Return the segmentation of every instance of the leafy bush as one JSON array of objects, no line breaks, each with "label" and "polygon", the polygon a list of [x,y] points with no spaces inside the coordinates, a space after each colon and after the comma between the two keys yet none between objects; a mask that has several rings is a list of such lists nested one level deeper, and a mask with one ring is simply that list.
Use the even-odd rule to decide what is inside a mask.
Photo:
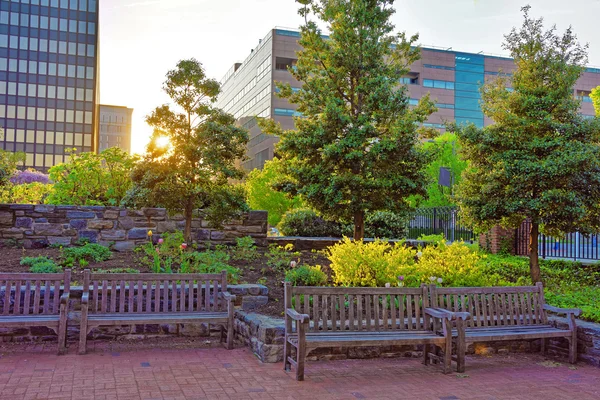
[{"label": "leafy bush", "polygon": [[558,307],[571,308],[580,308],[582,311],[582,318],[588,320],[596,322],[600,322],[600,287],[594,286],[585,286],[581,287],[570,287],[562,289],[558,288],[554,290],[546,290],[545,297],[547,303]]},{"label": "leafy bush", "polygon": [[342,228],[339,223],[328,221],[318,216],[314,211],[307,209],[297,209],[286,213],[281,220],[278,227],[284,236],[322,237],[342,237]]},{"label": "leafy bush", "polygon": [[408,215],[385,211],[379,211],[371,213],[367,213],[365,220],[365,237],[372,238],[401,239],[406,237],[407,231]]},{"label": "leafy bush", "polygon": [[253,261],[261,257],[257,250],[254,239],[249,236],[244,237],[236,239],[236,246],[230,249],[231,258],[234,260],[243,261]]},{"label": "leafy bush", "polygon": [[221,273],[221,271],[226,270],[228,274],[228,281],[232,283],[237,283],[239,279],[240,270],[228,264],[229,260],[229,255],[222,249],[218,249],[214,250],[207,250],[203,252],[187,252],[183,254],[180,269],[180,273],[211,273],[209,274]]},{"label": "leafy bush", "polygon": [[298,262],[299,260],[300,252],[296,252],[292,251],[293,247],[291,244],[288,244],[283,247],[272,243],[269,247],[268,253],[266,253],[267,261],[267,266],[276,271],[285,271],[290,268],[292,261]]},{"label": "leafy bush", "polygon": [[69,247],[61,249],[61,254],[62,264],[65,266],[71,267],[78,263],[80,267],[86,267],[91,261],[98,262],[106,261],[111,258],[112,254],[111,250],[107,247],[93,243],[88,243],[80,247]]},{"label": "leafy bush", "polygon": [[301,266],[288,270],[285,275],[285,280],[289,282],[295,286],[322,286],[326,285],[327,281],[327,275],[322,271],[320,266],[313,266],[301,265]]},{"label": "leafy bush", "polygon": [[21,265],[29,267],[30,272],[35,273],[56,273],[61,272],[62,269],[61,266],[57,265],[55,261],[45,256],[41,256],[37,257],[23,257],[20,262]]},{"label": "leafy bush", "polygon": [[32,183],[18,184],[19,185],[8,184],[0,188],[0,202],[4,203],[19,204],[43,204],[45,200],[52,192],[53,188],[53,184],[45,184],[37,182]]},{"label": "leafy bush", "polygon": [[433,243],[437,243],[441,241],[444,241],[445,239],[443,234],[433,234],[427,235],[423,234],[418,237],[418,240]]},{"label": "leafy bush", "polygon": [[337,285],[346,286],[373,287],[380,287],[388,283],[397,282],[399,276],[408,274],[416,269],[415,264],[416,250],[406,247],[401,242],[394,245],[384,241],[378,240],[368,243],[361,241],[352,241],[345,237],[342,242],[328,248],[324,252],[331,262],[331,268],[333,272],[333,280]]}]

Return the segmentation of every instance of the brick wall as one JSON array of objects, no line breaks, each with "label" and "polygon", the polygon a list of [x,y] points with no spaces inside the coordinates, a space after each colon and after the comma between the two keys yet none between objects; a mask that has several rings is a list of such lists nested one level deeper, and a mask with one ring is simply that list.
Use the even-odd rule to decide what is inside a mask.
[{"label": "brick wall", "polygon": [[506,229],[499,226],[495,226],[486,234],[481,234],[479,238],[479,243],[480,247],[487,250],[493,254],[500,252],[505,245],[513,254],[514,252],[514,236],[515,234],[514,229]]}]

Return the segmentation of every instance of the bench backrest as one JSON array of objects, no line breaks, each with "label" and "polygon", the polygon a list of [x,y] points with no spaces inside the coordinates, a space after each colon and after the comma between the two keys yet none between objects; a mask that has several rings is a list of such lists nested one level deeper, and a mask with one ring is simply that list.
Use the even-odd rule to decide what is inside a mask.
[{"label": "bench backrest", "polygon": [[0,306],[1,314],[5,316],[10,315],[58,315],[60,311],[61,286],[66,294],[70,289],[71,270],[66,270],[62,273],[0,273]]},{"label": "bench backrest", "polygon": [[[415,288],[396,287],[392,288],[360,288],[338,287],[295,287],[286,281],[285,286],[285,308],[292,308],[299,313],[310,315],[309,332],[337,332],[346,330],[355,331],[423,330],[428,328],[429,324],[423,312],[423,308],[429,306],[427,287]],[[285,326],[290,330],[296,330],[291,326]],[[286,317],[286,324],[290,322]]]},{"label": "bench backrest", "polygon": [[432,307],[439,307],[456,312],[471,312],[471,318],[466,325],[471,328],[497,326],[524,325],[532,325],[547,324],[547,315],[543,308],[544,302],[543,285],[539,283],[535,286],[511,287],[442,287],[430,286],[431,301]]},{"label": "bench backrest", "polygon": [[151,313],[174,312],[202,312],[221,311],[226,309],[226,304],[220,293],[227,291],[227,274],[225,270],[220,274],[149,274],[135,273],[131,274],[91,273],[90,270],[84,270],[84,293],[89,292],[89,313]]}]

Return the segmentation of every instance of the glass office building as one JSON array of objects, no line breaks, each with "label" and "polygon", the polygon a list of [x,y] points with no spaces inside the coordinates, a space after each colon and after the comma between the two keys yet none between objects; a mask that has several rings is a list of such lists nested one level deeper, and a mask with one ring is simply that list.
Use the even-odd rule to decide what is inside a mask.
[{"label": "glass office building", "polygon": [[[256,123],[255,116],[269,117],[280,123],[284,129],[294,129],[294,116],[299,115],[295,105],[276,96],[276,82],[289,82],[293,90],[300,90],[302,84],[291,75],[288,68],[296,63],[296,52],[301,49],[298,43],[300,32],[276,27],[268,33],[242,63],[235,63],[221,81],[222,89],[217,105],[235,116],[240,124],[249,130],[250,136],[247,153],[248,159],[243,165],[246,169],[262,168],[266,160],[273,158],[278,138],[262,133]],[[430,94],[438,109],[424,125],[443,131],[446,122],[471,123],[481,127],[494,123],[483,114],[480,105],[481,96],[479,90],[482,83],[496,78],[499,73],[510,75],[515,68],[513,60],[507,57],[478,53],[469,53],[423,46],[420,59],[410,66],[410,72],[399,82],[407,86],[411,105],[415,105],[422,96]],[[573,88],[573,94],[582,100],[580,112],[584,117],[593,118],[594,111],[590,96],[591,89],[600,85],[600,68],[587,68]]]},{"label": "glass office building", "polygon": [[98,130],[98,0],[0,0],[0,127],[4,133],[0,143],[4,150],[26,152],[26,166],[44,170],[65,160],[65,149],[75,148],[79,151],[96,151]]}]

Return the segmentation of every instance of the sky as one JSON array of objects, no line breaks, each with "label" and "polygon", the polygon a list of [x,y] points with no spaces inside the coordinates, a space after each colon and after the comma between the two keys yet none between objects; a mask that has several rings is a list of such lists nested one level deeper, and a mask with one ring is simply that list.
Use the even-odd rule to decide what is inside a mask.
[{"label": "sky", "polygon": [[[132,152],[143,153],[152,131],[145,122],[145,118],[151,111],[169,100],[162,90],[165,75],[180,59],[195,58],[203,64],[209,77],[219,80],[235,62],[241,62],[267,33],[274,27],[298,28],[303,21],[297,14],[298,4],[293,0],[100,0],[100,99],[102,104],[127,106],[134,109],[132,131]],[[522,23],[520,8],[528,3],[532,6],[530,13],[533,17],[544,17],[547,27],[555,23],[561,32],[571,24],[581,43],[589,43],[589,66],[600,66],[600,39],[597,26],[600,13],[600,0],[434,0],[397,0],[393,3],[397,13],[391,18],[398,31],[404,31],[409,35],[420,33],[419,43],[424,46],[450,47],[458,51],[506,54],[502,47],[503,35]]]}]

